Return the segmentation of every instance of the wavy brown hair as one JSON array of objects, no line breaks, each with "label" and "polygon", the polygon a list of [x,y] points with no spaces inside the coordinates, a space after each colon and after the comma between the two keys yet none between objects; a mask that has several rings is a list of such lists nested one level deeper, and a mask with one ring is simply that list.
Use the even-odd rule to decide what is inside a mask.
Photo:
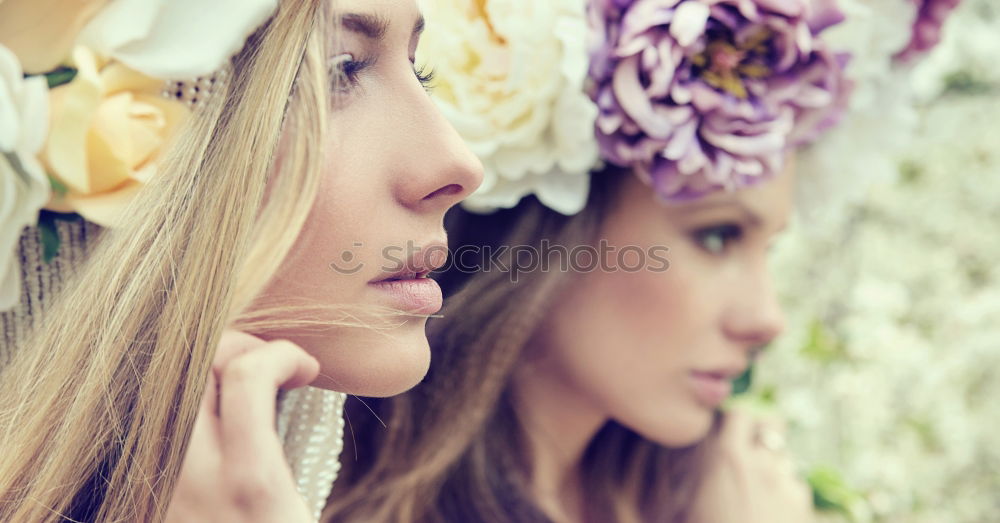
[{"label": "wavy brown hair", "polygon": [[[452,267],[438,277],[448,298],[441,317],[429,323],[433,362],[425,381],[411,392],[392,398],[350,403],[347,412],[352,429],[342,459],[344,466],[322,521],[423,522],[496,522],[541,523],[550,521],[533,501],[529,488],[531,464],[524,427],[512,400],[511,377],[548,310],[559,302],[560,291],[578,275],[562,271],[520,273],[516,282],[504,270],[472,271]],[[589,444],[581,465],[589,522],[681,522],[698,479],[696,472],[701,446],[673,450],[653,443],[619,424],[609,421]],[[550,210],[530,196],[515,208],[490,215],[475,215],[456,209],[448,216],[453,252],[462,246],[530,245],[540,249],[543,240],[568,247],[597,244],[603,219],[616,202],[621,179],[632,174],[617,169],[593,175],[589,201],[582,213],[569,217]],[[509,250],[501,260],[511,267],[513,254]]]}]

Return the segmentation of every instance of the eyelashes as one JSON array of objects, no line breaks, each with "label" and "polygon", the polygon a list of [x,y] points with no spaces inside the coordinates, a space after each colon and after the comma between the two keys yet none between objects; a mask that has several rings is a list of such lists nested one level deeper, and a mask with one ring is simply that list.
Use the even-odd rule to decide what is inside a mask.
[{"label": "eyelashes", "polygon": [[[330,62],[330,74],[332,86],[335,92],[344,93],[348,92],[359,84],[361,75],[375,64],[376,58],[355,59],[350,53],[344,53],[333,58]],[[425,66],[414,66],[413,72],[417,80],[427,92],[431,90],[435,72]]]},{"label": "eyelashes", "polygon": [[348,92],[359,83],[359,75],[374,64],[374,60],[369,58],[361,60],[354,59],[353,55],[345,53],[336,56],[330,61],[329,70],[329,74],[331,81],[331,85],[335,93],[344,93]]},{"label": "eyelashes", "polygon": [[433,82],[435,78],[435,71],[429,68],[425,65],[417,67],[415,65],[415,74],[418,80],[427,92],[433,90]]}]

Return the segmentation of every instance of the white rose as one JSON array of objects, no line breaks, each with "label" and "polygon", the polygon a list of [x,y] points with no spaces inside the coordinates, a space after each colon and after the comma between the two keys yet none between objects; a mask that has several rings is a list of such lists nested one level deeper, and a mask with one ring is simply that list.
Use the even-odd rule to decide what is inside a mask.
[{"label": "white rose", "polygon": [[165,79],[182,79],[208,75],[215,71],[242,48],[247,37],[272,15],[277,5],[277,0],[213,0],[209,2],[198,0],[117,0],[110,3],[95,16],[81,32],[78,43],[91,49],[104,56],[120,61],[133,69],[149,76]]},{"label": "white rose", "polygon": [[24,227],[36,223],[39,210],[50,197],[50,185],[44,170],[36,157],[44,143],[48,125],[48,104],[46,80],[41,76],[25,79],[20,65],[14,53],[0,44],[0,311],[10,309],[18,302],[20,295],[20,265],[13,255]]},{"label": "white rose", "polygon": [[567,215],[583,209],[589,186],[588,172],[597,163],[597,146],[592,129],[598,110],[583,90],[588,65],[584,0],[489,0],[481,3],[468,0],[432,0],[423,4],[428,27],[418,50],[419,61],[433,67],[436,79],[433,95],[441,109],[485,166],[484,184],[463,204],[475,212],[515,206],[524,195],[535,194],[545,205]]}]

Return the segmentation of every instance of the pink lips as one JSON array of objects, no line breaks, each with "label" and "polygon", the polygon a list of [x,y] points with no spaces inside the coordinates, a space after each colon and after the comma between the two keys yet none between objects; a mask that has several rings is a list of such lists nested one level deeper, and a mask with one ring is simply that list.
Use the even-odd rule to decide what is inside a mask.
[{"label": "pink lips", "polygon": [[408,279],[384,280],[370,283],[370,285],[387,294],[392,301],[395,308],[417,314],[434,314],[441,309],[443,302],[442,292],[436,281],[424,276]]},{"label": "pink lips", "polygon": [[429,273],[443,266],[447,260],[446,242],[436,241],[419,248],[406,262],[404,266],[393,272],[381,274],[368,284],[383,293],[388,297],[392,307],[416,314],[434,314],[441,309],[443,302],[442,292],[437,282],[429,278]]},{"label": "pink lips", "polygon": [[707,407],[714,408],[718,407],[732,392],[731,376],[727,373],[723,372],[712,372],[692,371],[691,375],[694,391],[699,400]]}]

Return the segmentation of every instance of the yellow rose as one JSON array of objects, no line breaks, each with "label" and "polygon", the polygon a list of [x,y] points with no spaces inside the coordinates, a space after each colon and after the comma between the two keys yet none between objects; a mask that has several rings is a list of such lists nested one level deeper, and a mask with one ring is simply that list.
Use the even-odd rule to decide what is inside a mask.
[{"label": "yellow rose", "polygon": [[77,47],[72,56],[78,71],[73,81],[50,91],[51,131],[41,157],[51,174],[69,189],[66,195],[51,202],[47,208],[64,212],[76,212],[99,225],[112,226],[117,222],[134,194],[155,171],[160,152],[190,113],[183,103],[162,97],[163,81],[143,75],[117,62],[103,60],[85,48]]},{"label": "yellow rose", "polygon": [[0,0],[0,43],[13,51],[18,57],[25,72],[31,74],[39,74],[52,70],[67,59],[79,33],[90,19],[103,7],[107,0]]}]

